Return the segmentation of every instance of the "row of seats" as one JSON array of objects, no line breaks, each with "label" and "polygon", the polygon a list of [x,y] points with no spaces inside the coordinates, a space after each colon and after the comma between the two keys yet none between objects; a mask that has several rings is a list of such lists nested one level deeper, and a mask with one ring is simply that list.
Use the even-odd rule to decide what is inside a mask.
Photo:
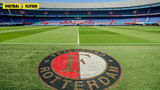
[{"label": "row of seats", "polygon": [[9,17],[3,16],[1,17],[0,18],[0,22],[10,22],[14,23],[12,22],[17,23],[39,23],[43,22],[50,23],[70,23],[82,21],[82,22],[93,23],[105,23],[109,22],[107,23],[112,22],[122,23],[131,22],[154,22],[156,23],[160,22],[160,16],[150,17],[138,17],[134,18],[136,17],[130,18],[78,18],[80,19],[72,18],[33,18],[29,17],[31,18],[27,17],[28,18],[24,17],[26,18],[16,17]]},{"label": "row of seats", "polygon": [[130,15],[145,14],[160,13],[160,7],[153,7],[151,8],[138,9],[128,10],[122,10],[106,11],[48,11],[32,10],[18,10],[14,9],[12,10],[8,10],[0,9],[0,13],[1,15],[4,14],[15,14],[30,15]]}]

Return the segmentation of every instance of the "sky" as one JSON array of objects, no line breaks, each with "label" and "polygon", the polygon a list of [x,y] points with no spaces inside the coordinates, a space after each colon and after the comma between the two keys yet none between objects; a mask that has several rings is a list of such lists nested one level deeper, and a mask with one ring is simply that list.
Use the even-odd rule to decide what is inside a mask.
[{"label": "sky", "polygon": [[24,0],[22,1],[27,1],[40,2],[59,2],[72,3],[85,2],[103,2],[116,1],[128,1],[126,0]]}]

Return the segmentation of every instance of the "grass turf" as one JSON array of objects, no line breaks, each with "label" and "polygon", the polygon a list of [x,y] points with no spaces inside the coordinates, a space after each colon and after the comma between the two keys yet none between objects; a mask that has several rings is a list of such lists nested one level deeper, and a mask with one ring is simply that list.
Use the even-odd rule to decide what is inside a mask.
[{"label": "grass turf", "polygon": [[116,31],[115,32],[115,28],[110,28],[110,27],[102,29],[98,27],[98,28],[85,27],[81,27],[80,30],[80,40],[82,41],[79,41],[83,44],[84,42],[85,44],[90,43],[98,43],[103,45],[104,42],[105,44],[108,43],[150,43],[154,42],[146,39],[145,39],[137,37],[131,36],[132,35],[128,35],[121,33],[120,33]]},{"label": "grass turf", "polygon": [[[136,27],[129,26],[125,27],[120,26],[112,27],[113,26],[107,27],[97,27],[99,26],[91,27],[46,27],[43,29],[38,29],[39,27],[34,26],[35,30],[24,30],[20,31],[15,29],[13,32],[6,32],[0,33],[0,37],[1,41],[0,48],[0,89],[3,90],[24,90],[22,89],[29,90],[48,90],[48,88],[41,83],[37,77],[36,70],[37,65],[42,59],[50,54],[55,52],[59,50],[74,48],[91,49],[100,51],[105,53],[117,59],[122,66],[124,70],[124,74],[122,80],[116,87],[110,90],[159,90],[160,88],[159,83],[160,85],[160,74],[159,70],[160,66],[159,67],[160,60],[159,62],[160,57],[159,52],[160,54],[160,46],[158,43],[160,42],[159,31],[160,27],[142,27],[134,26]],[[1,28],[7,28],[9,27],[0,27],[1,29],[0,31],[8,31]],[[78,33],[79,35],[80,45],[78,45]],[[34,28],[31,26],[27,26],[27,28]],[[7,36],[1,36],[1,34],[5,34]],[[15,33],[15,37],[11,35]],[[116,43],[116,45],[112,45],[112,43]],[[5,38],[10,37],[9,40]],[[25,29],[26,27],[19,29]],[[18,34],[22,33],[22,35]],[[8,43],[10,44],[3,44]]]}]

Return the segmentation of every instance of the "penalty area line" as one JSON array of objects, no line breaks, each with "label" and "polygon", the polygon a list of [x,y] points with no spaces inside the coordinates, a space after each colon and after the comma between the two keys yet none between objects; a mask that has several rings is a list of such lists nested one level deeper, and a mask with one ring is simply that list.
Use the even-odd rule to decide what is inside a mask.
[{"label": "penalty area line", "polygon": [[0,43],[0,45],[8,44],[9,45],[13,45],[11,44],[16,45],[16,44],[19,45],[33,45],[31,44],[36,45],[48,45],[46,44],[51,45],[77,45],[77,43]]},{"label": "penalty area line", "polygon": [[102,46],[113,45],[160,45],[160,43],[81,43],[81,45],[98,45]]}]

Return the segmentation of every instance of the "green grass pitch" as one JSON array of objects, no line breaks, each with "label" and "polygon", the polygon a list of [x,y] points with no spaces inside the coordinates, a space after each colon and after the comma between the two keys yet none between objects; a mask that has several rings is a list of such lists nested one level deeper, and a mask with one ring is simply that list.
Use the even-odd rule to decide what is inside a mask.
[{"label": "green grass pitch", "polygon": [[73,48],[86,49],[91,49],[100,51],[105,53],[115,58],[122,66],[124,70],[123,76],[121,81],[113,88],[110,90],[160,90],[160,27],[144,26],[19,26],[17,27],[14,26],[10,27],[0,27],[0,90],[50,90],[44,85],[43,85],[37,77],[36,70],[37,66],[42,59],[47,56],[59,50],[69,49]]}]

